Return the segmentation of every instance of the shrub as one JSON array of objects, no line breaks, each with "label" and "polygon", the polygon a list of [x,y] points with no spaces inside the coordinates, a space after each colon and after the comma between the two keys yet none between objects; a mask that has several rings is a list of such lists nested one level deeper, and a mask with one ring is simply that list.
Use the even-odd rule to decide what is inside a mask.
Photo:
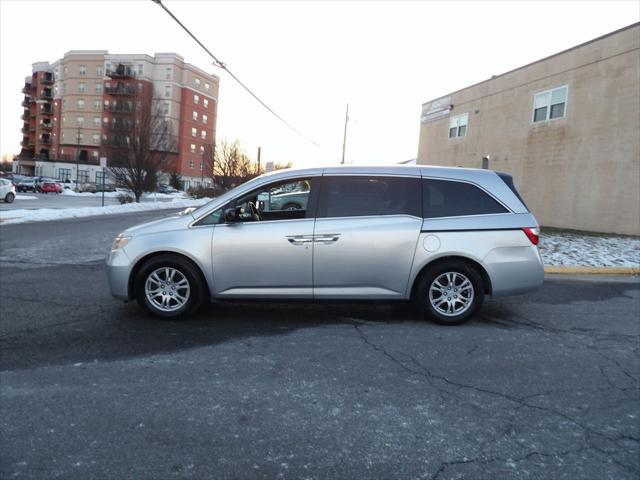
[{"label": "shrub", "polygon": [[124,204],[131,203],[134,201],[134,197],[128,194],[124,193],[119,193],[121,194],[118,194],[117,198],[120,204]]},{"label": "shrub", "polygon": [[215,197],[218,189],[215,189],[211,187],[204,187],[192,187],[187,190],[188,195],[193,198],[205,198],[203,197],[211,198]]}]

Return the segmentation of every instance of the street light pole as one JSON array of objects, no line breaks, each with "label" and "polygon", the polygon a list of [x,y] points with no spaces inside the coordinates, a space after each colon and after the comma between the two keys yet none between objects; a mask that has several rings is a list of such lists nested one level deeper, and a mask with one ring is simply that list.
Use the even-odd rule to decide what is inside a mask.
[{"label": "street light pole", "polygon": [[79,146],[80,148],[80,136],[81,128],[82,127],[78,126],[76,140],[77,138],[76,159],[76,192],[79,192],[79,167],[80,151]]},{"label": "street light pole", "polygon": [[349,105],[347,103],[346,108],[345,120],[344,129],[343,143],[342,152],[342,157],[341,164],[345,164],[345,151],[346,145],[347,131],[347,127],[349,118],[348,113],[349,109]]}]

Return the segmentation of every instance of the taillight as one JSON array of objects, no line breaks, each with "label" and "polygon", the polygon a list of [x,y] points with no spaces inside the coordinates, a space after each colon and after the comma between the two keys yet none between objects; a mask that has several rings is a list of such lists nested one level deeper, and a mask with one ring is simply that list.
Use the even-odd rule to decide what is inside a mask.
[{"label": "taillight", "polygon": [[540,228],[532,228],[528,227],[522,229],[523,231],[526,235],[533,245],[538,245],[539,241]]}]

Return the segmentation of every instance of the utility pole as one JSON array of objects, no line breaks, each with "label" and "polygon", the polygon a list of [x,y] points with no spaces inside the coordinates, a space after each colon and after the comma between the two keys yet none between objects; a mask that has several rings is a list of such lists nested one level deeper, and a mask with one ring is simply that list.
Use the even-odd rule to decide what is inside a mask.
[{"label": "utility pole", "polygon": [[261,153],[261,148],[259,145],[257,155],[257,174],[258,176],[260,175],[260,171]]},{"label": "utility pole", "polygon": [[343,144],[342,153],[342,157],[341,164],[345,164],[345,150],[346,146],[347,130],[348,121],[349,119],[348,114],[349,110],[349,106],[347,103],[346,108],[345,120],[344,129]]},{"label": "utility pole", "polygon": [[79,126],[78,125],[76,138],[77,140],[76,147],[77,145],[76,152],[76,192],[79,192],[79,173],[80,145],[80,137],[81,127]]}]

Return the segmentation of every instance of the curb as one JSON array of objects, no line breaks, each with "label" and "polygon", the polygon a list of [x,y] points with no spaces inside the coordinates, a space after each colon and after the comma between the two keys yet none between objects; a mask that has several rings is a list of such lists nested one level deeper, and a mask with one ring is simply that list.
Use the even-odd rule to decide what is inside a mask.
[{"label": "curb", "polygon": [[585,275],[640,275],[640,268],[636,267],[603,267],[581,266],[545,266],[543,271],[547,274]]}]

